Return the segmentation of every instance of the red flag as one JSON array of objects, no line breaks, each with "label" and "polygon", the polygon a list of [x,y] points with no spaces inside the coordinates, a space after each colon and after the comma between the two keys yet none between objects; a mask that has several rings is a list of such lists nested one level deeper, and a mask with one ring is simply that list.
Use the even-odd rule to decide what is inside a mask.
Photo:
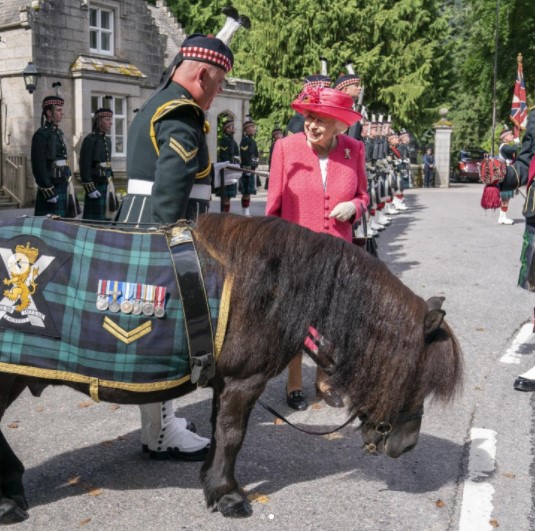
[{"label": "red flag", "polygon": [[514,135],[517,139],[520,135],[520,130],[525,130],[527,123],[528,110],[526,100],[526,94],[523,74],[522,61],[522,55],[518,53],[517,61],[518,67],[514,90],[510,118],[514,125]]}]

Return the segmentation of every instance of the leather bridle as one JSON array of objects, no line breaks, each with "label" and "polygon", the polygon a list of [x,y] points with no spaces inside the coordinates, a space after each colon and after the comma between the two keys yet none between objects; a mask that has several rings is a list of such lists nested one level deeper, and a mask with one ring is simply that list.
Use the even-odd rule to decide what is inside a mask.
[{"label": "leather bridle", "polygon": [[362,423],[360,427],[368,426],[375,430],[377,434],[373,442],[363,444],[369,453],[374,453],[377,451],[377,447],[382,440],[384,447],[386,444],[387,440],[391,434],[394,423],[404,423],[415,420],[422,419],[424,410],[423,407],[418,410],[413,412],[401,412],[394,417],[392,421],[382,421],[376,424],[369,421],[369,416],[366,414],[359,414],[358,416]]}]

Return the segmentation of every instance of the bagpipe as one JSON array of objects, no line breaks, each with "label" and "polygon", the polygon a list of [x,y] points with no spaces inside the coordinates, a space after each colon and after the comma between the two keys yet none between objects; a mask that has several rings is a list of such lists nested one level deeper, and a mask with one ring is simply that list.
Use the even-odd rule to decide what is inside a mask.
[{"label": "bagpipe", "polygon": [[490,157],[487,153],[479,166],[479,177],[485,186],[483,192],[481,200],[481,207],[484,209],[495,209],[499,208],[501,204],[499,184],[505,179],[507,166],[505,161],[496,157]]}]

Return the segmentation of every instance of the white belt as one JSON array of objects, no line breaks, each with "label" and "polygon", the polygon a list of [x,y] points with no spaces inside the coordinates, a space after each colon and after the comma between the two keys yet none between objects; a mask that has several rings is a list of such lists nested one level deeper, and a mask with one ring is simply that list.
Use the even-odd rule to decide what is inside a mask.
[{"label": "white belt", "polygon": [[[154,183],[152,181],[148,181],[136,179],[129,179],[127,191],[129,194],[144,195],[151,195],[152,189]],[[211,198],[211,185],[207,184],[194,184],[189,197],[190,199],[205,200],[209,201]]]},{"label": "white belt", "polygon": [[67,165],[67,160],[63,159],[61,160],[56,160],[55,162],[55,166],[58,167],[62,167]]}]

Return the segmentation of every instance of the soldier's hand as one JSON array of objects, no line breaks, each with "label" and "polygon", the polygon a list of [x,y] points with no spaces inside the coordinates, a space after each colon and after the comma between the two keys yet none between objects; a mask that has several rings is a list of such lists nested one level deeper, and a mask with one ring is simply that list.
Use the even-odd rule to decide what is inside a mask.
[{"label": "soldier's hand", "polygon": [[92,199],[97,199],[101,197],[101,193],[97,190],[94,190],[88,194],[88,197]]},{"label": "soldier's hand", "polygon": [[329,218],[335,218],[339,221],[343,222],[348,221],[351,217],[355,215],[356,211],[356,207],[354,203],[350,201],[346,201],[348,202],[343,202],[336,205],[331,212]]},{"label": "soldier's hand", "polygon": [[57,203],[58,201],[59,196],[55,196],[49,199],[47,199],[47,202],[50,203]]}]

